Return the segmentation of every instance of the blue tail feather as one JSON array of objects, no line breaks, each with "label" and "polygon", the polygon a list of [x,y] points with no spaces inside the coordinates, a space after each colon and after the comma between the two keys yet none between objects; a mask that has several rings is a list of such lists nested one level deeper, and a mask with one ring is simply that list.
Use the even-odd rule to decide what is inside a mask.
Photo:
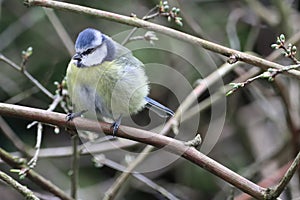
[{"label": "blue tail feather", "polygon": [[[158,114],[163,117],[174,116],[174,112],[170,109],[166,107],[158,102],[148,97],[145,97],[145,99],[147,102],[146,108],[150,109],[154,111]],[[168,116],[164,115],[167,114]]]}]

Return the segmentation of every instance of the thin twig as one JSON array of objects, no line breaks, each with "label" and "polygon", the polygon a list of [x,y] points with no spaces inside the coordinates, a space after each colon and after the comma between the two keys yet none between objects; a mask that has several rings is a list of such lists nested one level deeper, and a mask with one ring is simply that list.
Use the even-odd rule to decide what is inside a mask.
[{"label": "thin twig", "polygon": [[71,197],[72,197],[76,200],[77,198],[78,179],[79,163],[79,158],[78,145],[79,139],[77,133],[73,133],[72,140],[73,153],[72,157],[71,172]]},{"label": "thin twig", "polygon": [[[245,192],[258,199],[263,199],[266,191],[266,189],[259,186],[235,173],[217,162],[211,159],[194,148],[192,147],[188,147],[181,141],[152,132],[120,125],[117,136],[131,140],[133,140],[148,144],[165,150],[180,156],[207,170]],[[76,128],[79,130],[85,130],[95,132],[101,131],[109,135],[113,135],[111,127],[111,124],[102,122],[97,122],[82,118],[76,118],[70,122],[66,122],[65,117],[67,115],[54,112],[45,111],[45,110],[1,103],[0,104],[0,115],[6,115],[12,117],[17,117],[29,120],[36,120],[43,123],[47,123],[62,127],[68,128],[72,130]],[[171,123],[167,122],[161,133],[166,133],[171,128]]]},{"label": "thin twig", "polygon": [[18,71],[25,75],[26,78],[28,79],[35,85],[45,94],[52,99],[55,97],[45,88],[45,87],[41,85],[39,81],[38,81],[33,77],[32,76],[32,75],[25,70],[22,70],[22,68],[6,57],[2,54],[0,52],[0,60],[4,61],[6,63]]},{"label": "thin twig", "polygon": [[[123,45],[123,46],[130,41],[130,40],[133,35],[138,29],[136,26],[135,28],[133,28],[127,36],[122,42],[121,45]],[[158,12],[153,14],[154,15],[149,16],[149,14],[153,12],[156,8],[157,9],[159,8],[156,6],[153,8],[149,10],[151,11],[147,11],[149,12],[141,19],[146,20],[147,20],[151,19],[155,17],[159,14]]]},{"label": "thin twig", "polygon": [[[0,52],[1,52],[12,43],[15,42],[16,38],[18,37],[24,32],[31,29],[35,24],[44,19],[44,12],[41,11],[43,10],[37,9],[32,9],[27,12],[19,17],[19,18],[12,23],[10,23],[8,27],[4,30],[4,29],[1,30],[0,37],[0,42],[1,40],[0,47]],[[0,1],[1,4],[4,1]]]},{"label": "thin twig", "polygon": [[215,71],[203,79],[200,83],[184,100],[180,105],[175,114],[172,120],[174,125],[175,124],[179,124],[182,114],[187,111],[190,106],[196,101],[198,97],[202,94],[212,85],[217,81],[221,79],[222,77],[228,73],[235,67],[240,63],[237,62],[233,64],[224,63],[220,68],[219,68]]},{"label": "thin twig", "polygon": [[230,95],[234,92],[240,88],[242,88],[248,85],[254,81],[260,79],[267,79],[270,81],[274,81],[274,79],[277,75],[282,73],[286,71],[288,71],[294,69],[298,69],[300,66],[300,64],[296,64],[298,65],[294,65],[286,66],[281,69],[275,69],[271,68],[264,72],[258,75],[248,79],[246,81],[237,83],[233,83],[229,84],[232,85],[232,89],[228,91],[226,95]]},{"label": "thin twig", "polygon": [[24,186],[15,180],[7,174],[1,171],[0,172],[0,179],[7,183],[8,184],[20,193],[28,200],[38,200],[40,199],[36,196],[35,196],[33,192],[25,186]]},{"label": "thin twig", "polygon": [[[173,200],[178,200],[178,198],[176,197],[164,188],[161,186],[155,183],[150,179],[135,171],[132,174],[132,176],[136,178],[154,190],[158,192],[168,199]],[[116,170],[121,171],[125,171],[126,169],[126,167],[118,163],[106,158],[103,156],[99,156],[95,158],[94,161],[103,165],[105,165]]]},{"label": "thin twig", "polygon": [[30,156],[28,152],[29,151],[29,147],[25,144],[24,143],[18,136],[11,128],[4,119],[0,116],[0,128],[3,132],[5,136],[9,139],[16,148],[26,156]]},{"label": "thin twig", "polygon": [[[29,6],[40,6],[58,9],[70,11],[83,14],[86,14],[125,24],[158,32],[178,39],[192,44],[200,46],[206,49],[223,55],[229,57],[233,55],[236,56],[239,61],[245,62],[249,64],[257,66],[263,69],[274,68],[280,69],[284,66],[252,55],[228,48],[218,44],[204,40],[188,34],[166,27],[143,20],[136,17],[129,17],[105,11],[100,10],[77,5],[51,0],[25,0],[24,3]],[[300,72],[296,70],[292,70],[286,73],[300,79]]]},{"label": "thin twig", "polygon": [[30,88],[25,90],[18,93],[14,96],[10,97],[9,99],[5,100],[5,104],[6,103],[14,104],[19,102],[27,98],[32,96],[34,94],[40,91],[36,86],[34,86]]},{"label": "thin twig", "polygon": [[41,147],[42,137],[43,127],[42,123],[38,123],[37,128],[37,132],[36,141],[35,150],[36,150],[33,157],[31,159],[27,164],[29,167],[30,168],[34,168],[36,165],[38,158],[39,152]]},{"label": "thin twig", "polygon": [[268,24],[271,26],[276,26],[279,22],[279,17],[274,11],[270,9],[265,7],[260,1],[256,0],[245,0],[248,4],[250,8],[254,11],[257,16],[258,16]]},{"label": "thin twig", "polygon": [[124,172],[123,170],[123,172],[105,193],[103,200],[107,200],[114,199],[121,187],[125,182],[131,174],[136,167],[143,161],[154,148],[153,146],[147,145],[130,164],[130,166],[129,164]]},{"label": "thin twig", "polygon": [[47,16],[54,28],[61,40],[64,45],[68,51],[69,55],[72,56],[73,56],[75,52],[74,51],[74,44],[72,40],[65,29],[60,20],[56,15],[54,11],[51,9],[44,8],[44,12],[45,12]]}]

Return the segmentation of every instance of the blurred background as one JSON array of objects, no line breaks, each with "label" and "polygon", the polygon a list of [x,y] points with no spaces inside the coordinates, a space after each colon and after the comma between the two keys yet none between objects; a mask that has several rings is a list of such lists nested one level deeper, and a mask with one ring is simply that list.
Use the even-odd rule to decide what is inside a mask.
[{"label": "blurred background", "polygon": [[[199,132],[204,142],[200,150],[210,157],[256,183],[261,182],[266,187],[275,185],[283,175],[284,171],[299,149],[299,81],[286,75],[278,75],[276,83],[265,80],[258,80],[244,88],[238,90],[228,97],[222,96],[218,102],[199,112],[192,118],[182,122],[177,139],[190,140]],[[183,26],[176,24],[173,19],[169,22],[165,16],[158,16],[149,21],[182,31],[237,50],[251,52],[268,59],[286,65],[293,64],[291,60],[280,55],[281,50],[273,50],[270,45],[276,42],[276,37],[282,33],[299,48],[300,34],[300,3],[296,0],[176,0],[168,0],[170,7],[180,8]],[[0,53],[18,65],[22,63],[22,51],[32,46],[33,52],[26,64],[26,70],[54,95],[57,87],[53,82],[61,82],[64,78],[67,66],[74,51],[73,44],[79,32],[85,28],[92,27],[100,30],[120,43],[125,39],[133,27],[81,14],[62,11],[45,9],[41,7],[26,7],[21,0],[0,0]],[[151,85],[151,97],[175,110],[188,94],[209,75],[222,66],[226,61],[225,57],[205,50],[197,46],[156,33],[157,40],[152,44],[146,40],[131,41],[125,45],[145,64]],[[153,181],[162,186],[180,199],[250,199],[237,189],[205,170],[181,158],[169,159],[170,155],[157,151],[137,169]],[[80,157],[79,176],[79,199],[100,199],[120,173],[108,166],[97,166],[93,160],[100,155],[126,166],[146,145],[127,142],[122,150],[109,143],[99,143],[98,150],[90,154],[86,152]],[[71,146],[71,137],[63,130],[56,134],[53,127],[44,126],[41,154],[35,169],[59,187],[68,193],[70,189],[70,178],[69,173],[71,162],[70,152]],[[37,108],[47,109],[52,101],[21,73],[4,62],[0,62],[0,102],[22,105]],[[71,0],[67,2],[95,8],[128,16],[133,14],[142,19],[153,7],[159,4],[159,0],[109,0],[95,1]],[[36,127],[25,129],[31,121],[6,117],[0,120],[0,147],[15,154],[18,150],[6,136],[4,127],[9,126],[12,130],[30,149],[34,148],[36,136]],[[163,195],[131,177],[124,185],[117,199],[164,199]],[[229,83],[254,69],[258,74],[259,68],[245,64],[239,64],[226,75],[221,77],[198,98],[199,104],[221,90]],[[122,123],[149,130],[167,121],[146,110],[125,120]],[[300,199],[298,173],[294,177],[281,199]],[[17,192],[1,182],[0,189],[2,199],[24,199]],[[27,178],[20,181],[47,199],[56,199]],[[10,167],[1,161],[0,169],[9,173]],[[148,31],[139,29],[133,36],[144,36]],[[56,112],[65,112],[57,106]],[[165,163],[158,167],[155,163]],[[152,164],[154,168],[144,168]],[[9,174],[18,179],[17,175]],[[299,53],[295,56],[300,59]]]}]

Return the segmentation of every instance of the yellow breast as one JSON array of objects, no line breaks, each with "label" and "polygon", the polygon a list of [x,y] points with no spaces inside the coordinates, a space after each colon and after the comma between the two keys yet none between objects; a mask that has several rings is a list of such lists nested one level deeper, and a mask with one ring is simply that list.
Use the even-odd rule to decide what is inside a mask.
[{"label": "yellow breast", "polygon": [[115,118],[111,115],[127,115],[138,112],[140,110],[145,106],[146,102],[144,98],[148,95],[149,90],[148,81],[143,68],[139,67],[122,66],[113,62],[104,62],[100,65],[96,66],[79,68],[71,61],[68,66],[67,73],[67,81],[68,89],[71,99],[77,110],[96,110],[106,117]]}]

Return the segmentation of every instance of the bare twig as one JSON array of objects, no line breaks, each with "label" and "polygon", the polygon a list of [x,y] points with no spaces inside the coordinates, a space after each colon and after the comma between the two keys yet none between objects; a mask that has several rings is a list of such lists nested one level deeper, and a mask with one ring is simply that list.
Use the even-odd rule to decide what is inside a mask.
[{"label": "bare twig", "polygon": [[2,130],[5,135],[19,151],[23,153],[24,155],[29,156],[28,149],[29,151],[29,147],[25,144],[23,142],[10,127],[2,117],[0,115],[0,129]]},{"label": "bare twig", "polygon": [[44,12],[45,12],[48,18],[52,24],[57,33],[61,40],[64,45],[68,51],[69,55],[72,56],[73,56],[75,52],[74,51],[74,46],[73,42],[62,24],[60,20],[56,15],[54,11],[51,9],[44,8]]},{"label": "bare twig", "polygon": [[235,67],[240,63],[237,62],[233,64],[232,64],[225,63],[219,68],[215,71],[206,77],[205,79],[201,80],[200,84],[188,95],[180,105],[172,119],[172,123],[174,124],[178,124],[183,113],[187,111],[188,109],[199,96],[205,92],[208,88],[222,77],[228,73]]},{"label": "bare twig", "polygon": [[[201,46],[206,49],[223,55],[229,57],[232,55],[235,55],[239,61],[245,62],[249,64],[257,66],[263,69],[274,68],[281,69],[283,66],[279,64],[251,55],[216,44],[196,37],[173,29],[159,25],[140,19],[136,17],[129,17],[105,11],[100,10],[77,5],[51,0],[25,0],[24,3],[29,6],[40,6],[58,9],[70,11],[90,15],[125,24],[154,31],[159,32],[164,34],[192,44]],[[296,70],[292,70],[286,73],[292,75],[297,78],[300,78],[300,72]]]},{"label": "bare twig", "polygon": [[[132,176],[136,178],[154,190],[158,192],[168,199],[173,200],[177,200],[178,198],[176,197],[161,186],[155,183],[150,179],[137,172],[133,171]],[[125,171],[126,169],[126,167],[118,163],[108,159],[103,155],[96,157],[95,156],[94,162],[101,165],[105,165],[116,170],[121,171]]]},{"label": "bare twig", "polygon": [[245,0],[248,4],[250,8],[252,8],[255,13],[263,20],[271,26],[276,26],[279,22],[279,17],[274,11],[270,9],[265,7],[260,1],[256,0]]},{"label": "bare twig", "polygon": [[40,123],[38,123],[37,128],[37,132],[36,141],[35,150],[36,150],[33,157],[31,159],[27,164],[29,168],[34,168],[36,165],[38,158],[39,153],[41,146],[42,139],[43,125]]},{"label": "bare twig", "polygon": [[[44,12],[38,9],[34,9],[27,12],[21,16],[15,21],[8,26],[4,31],[2,28],[0,35],[0,39],[1,43],[0,44],[0,52],[7,47],[16,40],[17,37],[29,29],[44,18]],[[1,0],[0,3],[1,5]]]},{"label": "bare twig", "polygon": [[282,179],[281,179],[280,183],[273,188],[271,190],[269,193],[268,197],[270,197],[267,199],[274,199],[278,197],[283,191],[293,176],[299,166],[300,160],[300,152],[299,152],[289,168]]},{"label": "bare twig", "polygon": [[10,97],[9,99],[5,100],[5,104],[6,103],[14,104],[19,102],[26,98],[27,98],[40,91],[39,90],[36,86],[34,86],[30,88],[25,90],[18,93],[14,96]]},{"label": "bare twig", "polygon": [[40,199],[36,196],[35,196],[33,192],[25,186],[22,185],[7,174],[1,171],[0,172],[0,179],[7,183],[8,184],[20,193],[28,200],[38,200]]},{"label": "bare twig", "polygon": [[136,167],[143,161],[154,148],[153,146],[147,145],[131,163],[127,166],[126,170],[122,173],[105,193],[103,200],[107,200],[114,199],[121,187],[125,182],[131,174]]},{"label": "bare twig", "polygon": [[[245,192],[258,199],[263,199],[266,191],[266,189],[259,186],[235,173],[227,168],[198,151],[192,147],[188,147],[181,141],[155,133],[125,126],[120,126],[118,133],[119,137],[125,138],[152,145],[158,148],[163,148],[167,151],[181,156],[221,178]],[[101,122],[97,122],[82,118],[76,118],[70,122],[66,122],[65,118],[65,114],[56,113],[43,110],[21,106],[0,103],[0,115],[6,115],[12,117],[17,117],[29,120],[38,120],[38,121],[72,129],[78,128],[76,129],[98,132],[101,127],[101,131],[112,136],[111,124]],[[162,134],[170,128],[171,124],[168,122],[165,127],[161,132]]]},{"label": "bare twig", "polygon": [[36,86],[45,94],[52,99],[55,97],[45,88],[45,87],[41,85],[39,81],[38,81],[33,77],[32,76],[32,75],[25,70],[21,69],[23,68],[19,66],[9,59],[2,54],[0,52],[0,60],[4,61],[6,63],[18,71],[25,75],[26,78],[28,79]]},{"label": "bare twig", "polygon": [[79,158],[78,145],[79,139],[77,133],[73,133],[75,132],[73,131],[72,141],[73,153],[72,157],[71,172],[70,171],[71,179],[71,197],[72,197],[76,200],[77,198],[77,192],[78,182],[78,178],[79,164],[78,166]]}]

